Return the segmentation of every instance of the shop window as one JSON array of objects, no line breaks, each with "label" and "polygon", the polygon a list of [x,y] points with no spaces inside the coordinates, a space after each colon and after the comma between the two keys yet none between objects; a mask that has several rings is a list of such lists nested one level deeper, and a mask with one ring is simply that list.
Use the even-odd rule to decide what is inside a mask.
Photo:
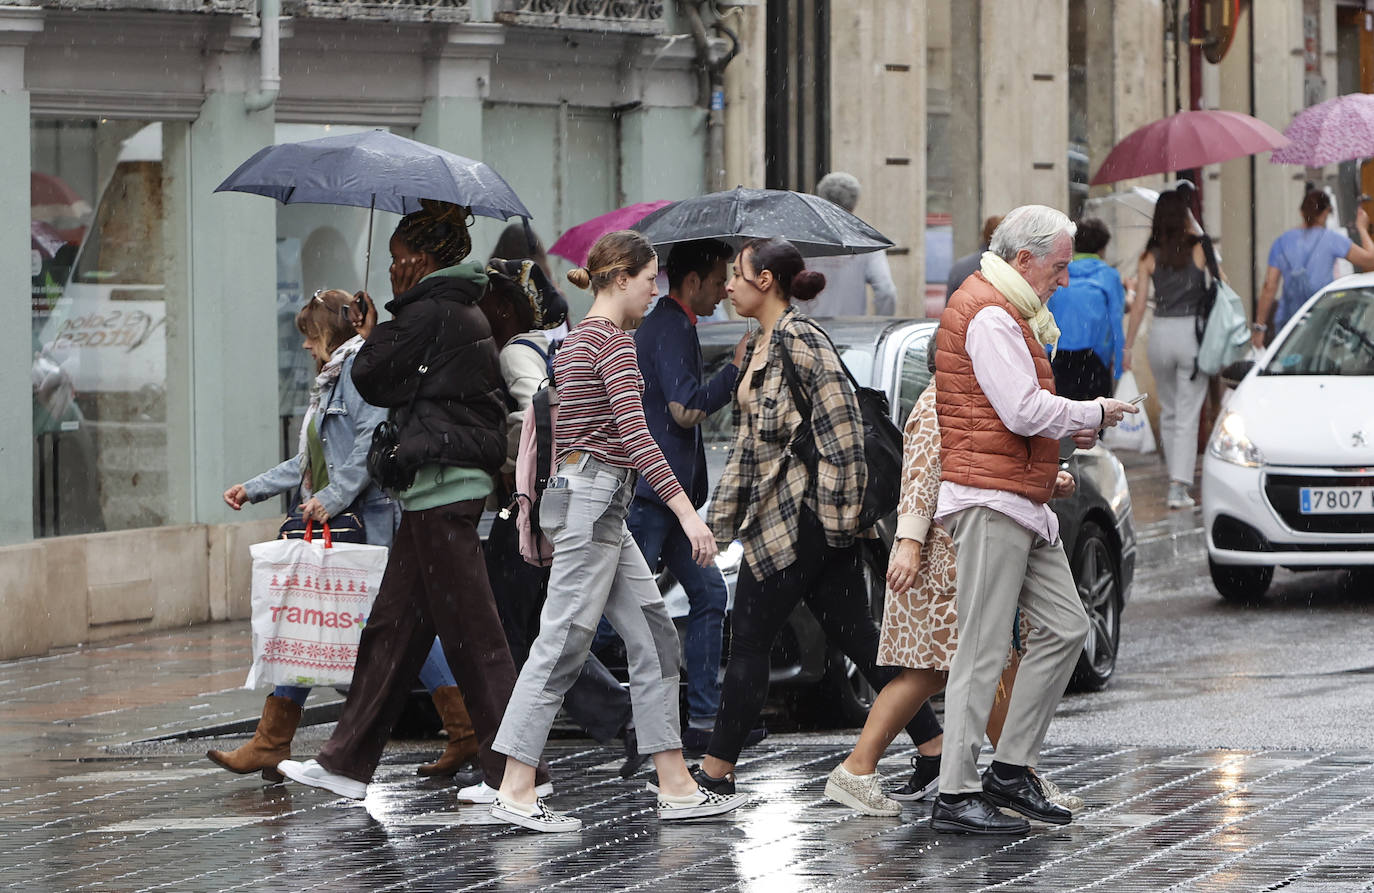
[{"label": "shop window", "polygon": [[40,537],[161,525],[168,517],[167,454],[165,244],[167,207],[163,200],[163,134],[158,122],[36,119],[32,122],[31,232],[34,435],[35,439],[34,530]]}]

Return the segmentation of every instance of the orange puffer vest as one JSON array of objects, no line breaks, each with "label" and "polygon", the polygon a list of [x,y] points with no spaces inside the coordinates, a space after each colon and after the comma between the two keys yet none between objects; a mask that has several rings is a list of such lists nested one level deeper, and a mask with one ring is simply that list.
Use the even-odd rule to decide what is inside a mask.
[{"label": "orange puffer vest", "polygon": [[979,488],[1013,492],[1041,504],[1049,501],[1058,469],[1059,447],[1057,439],[1040,436],[1025,437],[1014,433],[1006,427],[979,386],[964,344],[969,323],[986,306],[999,306],[1018,322],[1033,360],[1040,387],[1055,393],[1052,367],[1044,349],[1035,339],[1027,322],[979,272],[973,275],[953,294],[941,318],[937,339],[936,403],[941,435],[942,480]]}]

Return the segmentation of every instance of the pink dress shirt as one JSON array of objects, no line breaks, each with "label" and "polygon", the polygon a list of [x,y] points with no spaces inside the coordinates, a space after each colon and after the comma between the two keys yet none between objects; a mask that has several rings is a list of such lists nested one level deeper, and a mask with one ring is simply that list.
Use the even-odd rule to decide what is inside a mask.
[{"label": "pink dress shirt", "polygon": [[[1003,423],[1012,433],[1023,436],[1044,436],[1059,439],[1081,430],[1100,426],[1103,412],[1097,402],[1076,401],[1054,395],[1040,387],[1021,327],[1003,308],[987,305],[968,324],[965,346],[979,385]],[[966,508],[984,506],[1004,514],[1052,544],[1059,539],[1058,519],[1047,504],[1040,504],[1018,494],[942,481],[939,489],[937,523]]]}]

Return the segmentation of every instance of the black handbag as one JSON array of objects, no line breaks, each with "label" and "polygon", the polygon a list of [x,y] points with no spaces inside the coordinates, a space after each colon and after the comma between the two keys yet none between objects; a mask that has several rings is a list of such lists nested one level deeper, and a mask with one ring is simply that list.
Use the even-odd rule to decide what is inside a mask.
[{"label": "black handbag", "polygon": [[[399,457],[400,427],[393,411],[374,430],[366,460],[366,467],[370,477],[378,486],[386,490],[397,492],[407,489],[413,484],[418,467],[408,467]],[[418,377],[406,411],[408,417],[413,414],[423,377],[429,370],[433,351],[432,347],[418,367]]]},{"label": "black handbag", "polygon": [[[839,357],[837,349],[827,333],[816,327],[836,352],[836,357],[854,389],[863,425],[864,451],[868,473],[858,520],[858,531],[866,530],[896,510],[900,498],[903,446],[902,432],[890,418],[890,405],[883,391],[860,385]],[[785,350],[781,352],[785,380],[803,420],[789,443],[789,450],[799,457],[814,477],[818,467],[819,458],[811,423],[812,404],[802,393],[798,376],[790,355]]]},{"label": "black handbag", "polygon": [[[332,517],[322,525],[322,535],[329,541],[344,543],[367,544],[366,529],[360,513],[346,510]],[[312,539],[314,522],[305,520],[299,509],[295,509],[288,515],[279,528],[277,539]]]}]

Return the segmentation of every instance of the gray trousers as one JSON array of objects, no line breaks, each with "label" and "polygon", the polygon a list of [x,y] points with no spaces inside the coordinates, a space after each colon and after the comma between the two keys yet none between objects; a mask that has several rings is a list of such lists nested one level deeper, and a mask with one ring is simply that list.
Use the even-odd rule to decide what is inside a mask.
[{"label": "gray trousers", "polygon": [[987,723],[1007,654],[1008,631],[1012,629],[1018,605],[1027,617],[1030,628],[1025,655],[1019,668],[995,760],[1033,768],[1049,725],[1075,665],[1090,626],[1061,543],[1050,544],[1000,512],[975,506],[953,514],[945,523],[956,546],[958,643],[946,686],[944,748],[939,788],[943,794],[977,793],[983,789],[976,765]]},{"label": "gray trousers", "polygon": [[1197,454],[1197,440],[1201,410],[1208,392],[1209,377],[1200,372],[1193,378],[1194,365],[1198,352],[1193,316],[1181,317],[1154,317],[1151,322],[1148,357],[1160,407],[1160,438],[1171,481],[1193,486]]},{"label": "gray trousers", "polygon": [[585,454],[576,461],[563,463],[540,501],[540,521],[554,548],[548,593],[540,618],[540,628],[509,701],[492,749],[530,765],[537,765],[553,721],[565,695],[582,670],[600,617],[605,614],[623,638],[629,659],[630,692],[639,752],[646,754],[681,749],[678,697],[680,654],[677,633],[653,577],[625,522],[636,479],[630,470],[604,464]]}]

